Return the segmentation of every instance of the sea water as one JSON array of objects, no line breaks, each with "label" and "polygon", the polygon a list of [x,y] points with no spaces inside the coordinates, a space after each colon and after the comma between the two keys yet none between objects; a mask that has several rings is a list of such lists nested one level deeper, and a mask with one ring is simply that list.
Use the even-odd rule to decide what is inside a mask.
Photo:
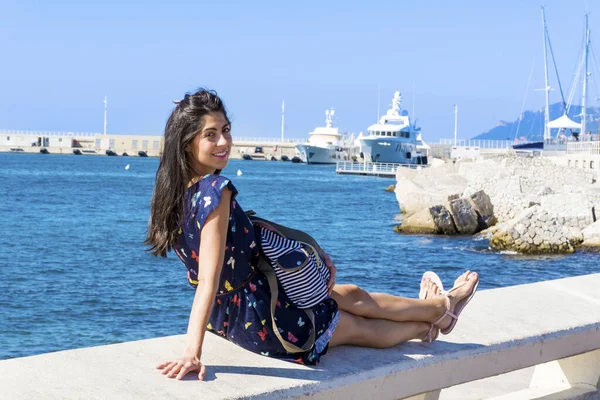
[{"label": "sea water", "polygon": [[[0,360],[61,350],[185,333],[194,290],[187,284],[185,268],[172,253],[166,259],[153,257],[145,251],[144,241],[158,158],[23,154],[0,153]],[[421,275],[426,270],[435,270],[448,286],[465,269],[479,271],[481,278],[480,290],[599,272],[597,254],[580,252],[573,255],[529,257],[491,251],[487,241],[463,237],[411,236],[394,233],[393,227],[400,222],[399,206],[393,193],[383,191],[395,180],[386,178],[336,175],[334,165],[316,166],[284,162],[232,161],[222,173],[231,179],[239,192],[238,201],[245,210],[253,209],[261,216],[311,233],[332,257],[338,269],[337,283],[356,283],[367,290],[416,297]]]}]

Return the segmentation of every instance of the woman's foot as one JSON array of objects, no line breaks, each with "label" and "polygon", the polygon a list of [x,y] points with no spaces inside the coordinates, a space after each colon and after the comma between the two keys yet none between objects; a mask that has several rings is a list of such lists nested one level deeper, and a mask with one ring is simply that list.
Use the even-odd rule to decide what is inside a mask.
[{"label": "woman's foot", "polygon": [[440,328],[442,334],[447,334],[451,332],[462,310],[470,300],[474,294],[479,281],[478,273],[467,271],[455,280],[453,288],[444,294],[437,290],[436,297],[443,297],[446,305],[446,306],[443,314],[433,324]]},{"label": "woman's foot", "polygon": [[[419,296],[419,298],[423,299],[434,298],[441,295],[441,291],[437,284],[427,277],[423,277],[421,284],[421,290]],[[437,339],[439,335],[440,331],[439,327],[431,323],[430,328],[426,334],[421,340],[424,342],[430,343]]]},{"label": "woman's foot", "polygon": [[439,335],[440,331],[438,327],[433,324],[431,324],[429,330],[421,340],[423,342],[430,343],[436,340]]},{"label": "woman's foot", "polygon": [[432,298],[441,294],[441,290],[439,288],[437,284],[427,277],[423,277],[420,287],[419,299],[425,299]]},{"label": "woman's foot", "polygon": [[428,296],[428,290],[431,290],[430,286],[426,283],[428,282],[432,283],[439,288],[439,290],[443,292],[443,285],[438,275],[431,271],[427,271],[423,274],[420,285],[419,299],[431,298],[434,293],[433,293]]}]

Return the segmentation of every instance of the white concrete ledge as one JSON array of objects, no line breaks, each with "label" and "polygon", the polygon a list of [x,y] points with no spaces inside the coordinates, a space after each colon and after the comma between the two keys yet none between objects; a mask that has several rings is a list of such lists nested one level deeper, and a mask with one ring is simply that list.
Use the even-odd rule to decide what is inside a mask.
[{"label": "white concrete ledge", "polygon": [[[208,367],[207,382],[200,382],[190,375],[183,383],[165,378],[154,369],[155,365],[169,358],[179,356],[184,346],[184,336],[174,336],[0,361],[0,399],[152,399],[226,399],[249,398],[274,399],[308,397],[315,399],[399,399],[429,393],[415,398],[437,398],[440,389],[571,356],[591,352],[584,357],[573,358],[563,375],[557,374],[557,363],[548,364],[535,373],[531,388],[547,394],[554,385],[558,391],[573,387],[578,394],[597,390],[600,367],[600,350],[600,333],[600,274],[584,276],[484,291],[477,294],[462,316],[453,333],[432,344],[412,342],[385,350],[345,347],[330,350],[318,367],[312,368],[272,359],[247,352],[214,335],[207,335],[203,358]],[[584,369],[586,377],[569,373]]]}]

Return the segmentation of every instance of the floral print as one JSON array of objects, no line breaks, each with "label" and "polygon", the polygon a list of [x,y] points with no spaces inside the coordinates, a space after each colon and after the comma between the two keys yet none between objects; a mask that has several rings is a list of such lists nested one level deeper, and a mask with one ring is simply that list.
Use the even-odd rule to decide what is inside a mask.
[{"label": "floral print", "polygon": [[[208,216],[220,203],[222,190],[226,187],[232,192],[229,221],[223,265],[216,297],[207,329],[248,350],[267,356],[286,359],[309,365],[317,364],[321,355],[326,353],[329,340],[337,322],[337,304],[329,297],[312,308],[315,318],[316,340],[318,344],[311,350],[304,353],[292,354],[287,353],[273,332],[270,305],[270,289],[266,278],[256,268],[259,256],[258,245],[260,230],[255,230],[247,216],[236,200],[237,190],[228,178],[213,174],[204,177],[188,189],[186,200],[186,216],[179,231],[179,241],[173,249],[188,269],[187,280],[194,288],[198,283],[198,268],[202,268],[202,257],[198,254],[200,246],[200,232]],[[281,336],[291,343],[301,346],[307,341],[313,328],[304,311],[293,306],[280,286],[275,316]]]}]

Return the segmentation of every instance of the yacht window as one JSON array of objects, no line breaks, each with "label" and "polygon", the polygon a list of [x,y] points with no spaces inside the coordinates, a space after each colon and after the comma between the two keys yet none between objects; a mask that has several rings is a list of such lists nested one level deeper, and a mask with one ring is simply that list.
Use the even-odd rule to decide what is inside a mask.
[{"label": "yacht window", "polygon": [[389,137],[391,136],[391,132],[388,131],[387,134],[388,138]]},{"label": "yacht window", "polygon": [[590,169],[594,169],[594,161],[590,161]]}]

